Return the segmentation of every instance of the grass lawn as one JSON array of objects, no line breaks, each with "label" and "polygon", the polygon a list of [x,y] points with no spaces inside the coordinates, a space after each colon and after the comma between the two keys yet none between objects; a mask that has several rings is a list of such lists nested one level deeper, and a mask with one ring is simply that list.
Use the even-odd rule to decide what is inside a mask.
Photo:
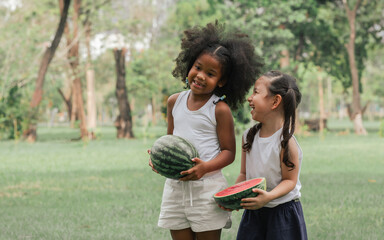
[{"label": "grass lawn", "polygon": [[[115,140],[115,130],[111,127],[104,127],[97,133],[100,139],[86,143],[68,140],[78,135],[78,131],[66,128],[39,128],[39,141],[34,144],[24,142],[0,141],[0,240],[29,239],[125,239],[134,240],[171,239],[168,231],[157,227],[157,222],[164,178],[152,172],[148,165],[148,156],[146,151],[157,137],[165,133],[165,127],[148,130],[136,129],[138,138],[133,140]],[[308,231],[309,239],[382,239],[384,235],[384,142],[373,130],[368,136],[342,135],[330,131],[322,137],[315,135],[298,138],[304,153],[304,160],[301,172],[302,190],[302,202]],[[240,168],[240,159],[238,156],[234,163],[222,170],[230,184],[234,183]],[[223,230],[222,239],[231,240],[235,238],[242,211],[233,213],[233,227],[229,230]]]}]

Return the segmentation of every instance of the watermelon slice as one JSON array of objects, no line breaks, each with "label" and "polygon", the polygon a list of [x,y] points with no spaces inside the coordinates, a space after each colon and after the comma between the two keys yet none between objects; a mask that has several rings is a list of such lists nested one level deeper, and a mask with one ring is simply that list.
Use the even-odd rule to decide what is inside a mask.
[{"label": "watermelon slice", "polygon": [[223,190],[215,194],[214,198],[217,203],[225,208],[235,210],[243,208],[240,205],[241,199],[251,197],[255,197],[259,194],[254,192],[253,193],[252,189],[257,188],[261,189],[266,190],[266,179],[262,177],[263,178],[256,178],[248,180],[238,183]]}]

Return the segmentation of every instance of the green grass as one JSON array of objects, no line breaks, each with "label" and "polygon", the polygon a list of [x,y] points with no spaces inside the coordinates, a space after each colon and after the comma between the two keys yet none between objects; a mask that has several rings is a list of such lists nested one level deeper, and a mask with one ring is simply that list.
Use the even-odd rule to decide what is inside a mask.
[{"label": "green grass", "polygon": [[[84,143],[70,140],[77,137],[79,131],[66,128],[39,128],[39,141],[33,145],[25,142],[0,141],[0,239],[128,239],[133,240],[170,239],[168,231],[157,227],[164,178],[152,172],[148,165],[148,156],[146,151],[157,137],[165,133],[165,127],[146,129],[136,129],[137,140],[116,140],[114,128],[106,127],[98,131],[99,140]],[[384,232],[384,139],[372,132],[368,136],[342,135],[328,131],[322,138],[316,135],[298,138],[304,153],[304,160],[301,172],[302,190],[302,202],[308,230],[309,239],[382,239]],[[229,230],[223,230],[222,239],[231,240],[235,238],[242,212],[233,212],[233,227]],[[240,168],[240,157],[235,162],[223,170],[229,184],[234,183]]]},{"label": "green grass", "polygon": [[301,178],[303,185],[302,200],[310,236],[314,239],[381,239],[384,235],[384,163],[384,139],[375,135],[363,136],[348,135],[350,136],[327,136],[322,141],[317,138],[300,139],[305,158],[302,169]]},{"label": "green grass", "polygon": [[[354,132],[354,129],[353,122],[348,119],[337,119],[331,118],[329,119],[328,120],[327,125],[330,130],[334,132],[342,131],[346,131],[352,133]],[[369,121],[365,120],[364,119],[363,124],[366,130],[370,133],[378,133],[380,126],[382,120],[377,120]]]}]

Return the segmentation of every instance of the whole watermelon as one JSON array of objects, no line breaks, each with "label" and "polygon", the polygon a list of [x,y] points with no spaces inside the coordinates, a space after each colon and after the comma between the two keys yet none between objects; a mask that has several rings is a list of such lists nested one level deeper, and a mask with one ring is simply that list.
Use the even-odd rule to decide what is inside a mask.
[{"label": "whole watermelon", "polygon": [[183,177],[179,172],[187,170],[194,166],[195,163],[190,159],[192,159],[199,156],[197,151],[191,143],[184,139],[178,136],[172,135],[164,135],[155,141],[151,149],[150,155],[153,166],[157,170],[159,174],[168,178],[177,179]]},{"label": "whole watermelon", "polygon": [[256,178],[248,180],[238,183],[223,190],[215,194],[214,198],[217,203],[225,208],[235,210],[244,208],[240,205],[241,203],[241,199],[246,198],[255,197],[259,194],[254,192],[253,193],[252,189],[257,188],[264,190],[266,190],[266,179],[262,177],[260,178]]}]

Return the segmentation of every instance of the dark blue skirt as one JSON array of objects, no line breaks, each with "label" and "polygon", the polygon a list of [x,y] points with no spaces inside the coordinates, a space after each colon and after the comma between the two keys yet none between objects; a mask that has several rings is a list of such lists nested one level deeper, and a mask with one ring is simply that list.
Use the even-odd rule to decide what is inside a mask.
[{"label": "dark blue skirt", "polygon": [[292,201],[279,205],[273,208],[269,208],[265,207],[257,210],[244,210],[241,222],[238,231],[237,240],[307,240],[307,233],[301,204],[299,200],[292,200]]}]

